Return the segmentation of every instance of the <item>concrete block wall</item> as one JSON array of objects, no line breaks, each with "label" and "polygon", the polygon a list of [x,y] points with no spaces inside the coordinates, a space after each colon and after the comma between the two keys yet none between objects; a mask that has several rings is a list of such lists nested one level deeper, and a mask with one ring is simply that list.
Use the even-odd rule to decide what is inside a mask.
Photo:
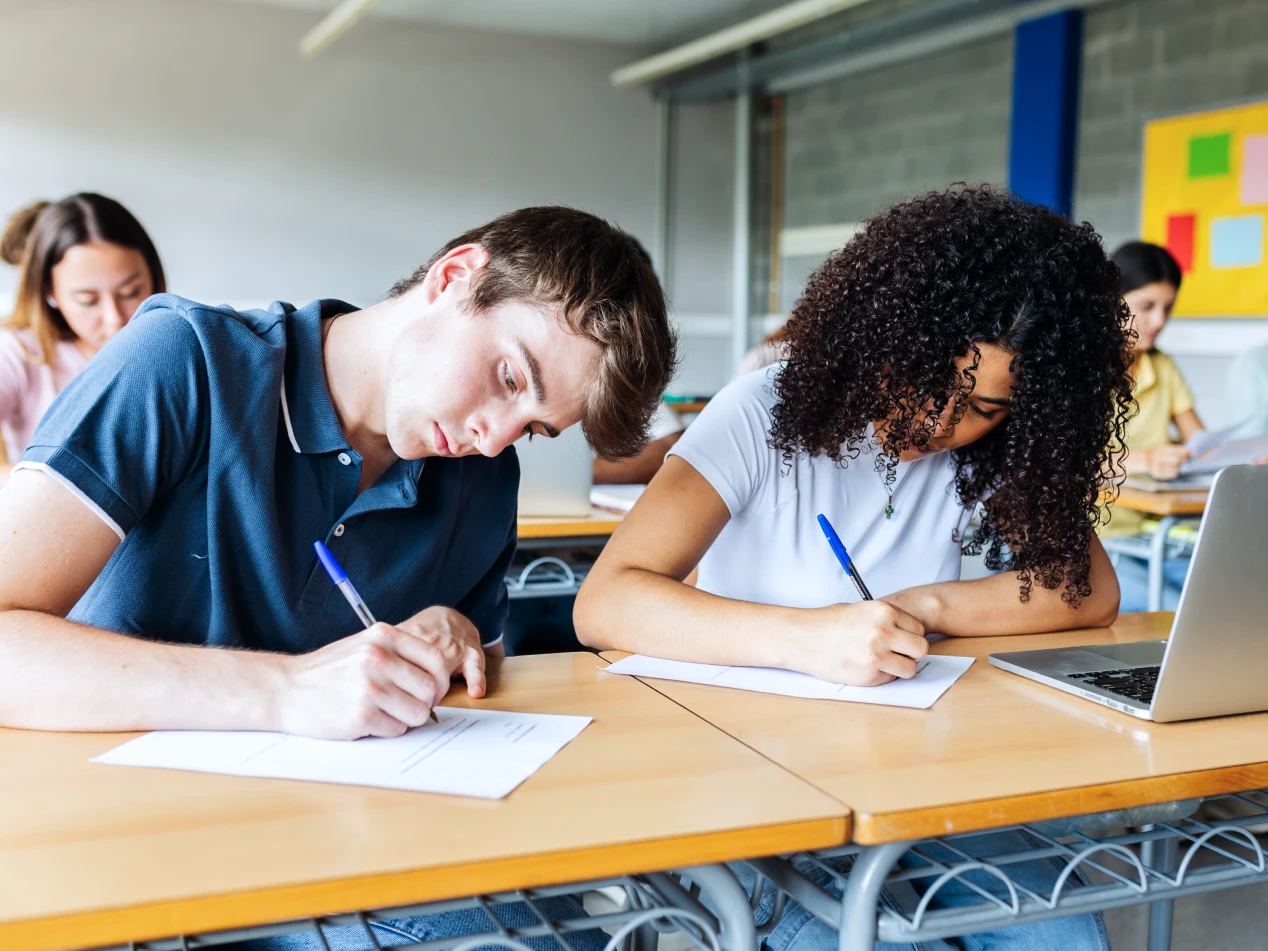
[{"label": "concrete block wall", "polygon": [[[786,101],[784,226],[792,228],[858,221],[903,198],[960,181],[1002,183],[1007,181],[1013,42],[1010,34],[789,94]],[[782,309],[787,313],[820,259],[785,259],[779,293]]]},{"label": "concrete block wall", "polygon": [[[1104,237],[1108,250],[1138,235],[1141,185],[1141,154],[1144,124],[1154,118],[1268,97],[1268,0],[1125,0],[1089,11],[1086,15],[1074,211],[1077,218],[1091,221]],[[1201,323],[1174,320],[1159,340],[1159,346],[1173,354],[1194,391],[1199,413],[1210,427],[1232,422],[1224,400],[1225,373],[1236,353],[1268,337],[1268,319]]]},{"label": "concrete block wall", "polygon": [[856,221],[905,196],[960,180],[1002,182],[1006,181],[1012,69],[1012,37],[1006,35],[787,95],[785,225],[795,227]]},{"label": "concrete block wall", "polygon": [[[1012,39],[1009,35],[790,94],[787,99],[785,226],[794,227],[857,221],[905,195],[962,181],[1007,182],[1012,69]],[[1156,117],[1268,97],[1268,0],[1116,0],[1086,12],[1073,215],[1098,227],[1109,250],[1138,233],[1143,124]],[[1200,412],[1211,426],[1226,422],[1222,383],[1229,362],[1238,351],[1268,337],[1268,321],[1211,321],[1196,332],[1194,322],[1174,321],[1159,343],[1175,355],[1194,389]],[[785,260],[780,301],[786,312],[819,260]]]},{"label": "concrete block wall", "polygon": [[1084,45],[1075,194],[1075,217],[1093,221],[1111,248],[1137,235],[1139,224],[1140,166],[1144,124],[1151,119],[1183,112],[1211,108],[1268,95],[1268,0],[1126,0],[1090,10],[1085,17]]}]

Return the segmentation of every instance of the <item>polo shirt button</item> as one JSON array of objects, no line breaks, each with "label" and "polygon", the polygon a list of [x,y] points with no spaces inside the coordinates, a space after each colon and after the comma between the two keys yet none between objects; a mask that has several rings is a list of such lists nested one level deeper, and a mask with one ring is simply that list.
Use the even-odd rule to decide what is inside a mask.
[{"label": "polo shirt button", "polygon": [[345,452],[340,452],[337,458],[341,465],[347,466],[351,464],[352,460],[349,454]]},{"label": "polo shirt button", "polygon": [[342,523],[336,526],[333,533],[335,537],[340,537],[345,533],[345,527]]}]

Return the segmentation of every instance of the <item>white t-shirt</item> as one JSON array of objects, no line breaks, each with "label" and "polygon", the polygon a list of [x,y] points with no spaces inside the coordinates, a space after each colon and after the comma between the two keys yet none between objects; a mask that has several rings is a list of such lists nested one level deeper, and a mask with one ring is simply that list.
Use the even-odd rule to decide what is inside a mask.
[{"label": "white t-shirt", "polygon": [[[875,443],[841,466],[824,456],[794,458],[790,465],[767,443],[775,401],[773,381],[780,365],[743,376],[721,390],[671,450],[695,468],[721,496],[732,517],[699,564],[698,588],[727,598],[797,607],[816,607],[860,600],[857,592],[833,554],[817,522],[818,513],[828,516],[874,598],[920,584],[958,580],[960,572],[960,541],[973,507],[962,506],[956,497],[951,454],[936,453],[897,466],[896,479],[888,491],[875,467]],[[891,491],[893,515],[887,519],[884,511]]]}]

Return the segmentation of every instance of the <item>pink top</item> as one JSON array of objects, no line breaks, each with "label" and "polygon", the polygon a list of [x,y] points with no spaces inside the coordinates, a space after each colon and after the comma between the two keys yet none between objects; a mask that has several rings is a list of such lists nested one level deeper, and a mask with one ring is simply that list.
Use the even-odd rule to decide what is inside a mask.
[{"label": "pink top", "polygon": [[58,342],[52,366],[34,361],[27,355],[38,355],[39,347],[34,333],[28,329],[0,328],[0,428],[10,465],[16,464],[30,441],[39,421],[57,395],[77,373],[85,367],[89,360],[70,341]]}]

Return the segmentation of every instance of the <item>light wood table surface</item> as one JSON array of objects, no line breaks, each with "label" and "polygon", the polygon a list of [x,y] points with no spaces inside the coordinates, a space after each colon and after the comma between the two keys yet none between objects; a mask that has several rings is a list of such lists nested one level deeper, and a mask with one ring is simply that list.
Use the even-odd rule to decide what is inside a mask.
[{"label": "light wood table surface", "polygon": [[508,659],[491,665],[491,699],[474,704],[461,692],[450,694],[449,704],[593,716],[595,721],[525,784],[500,802],[379,789],[90,764],[88,759],[127,740],[131,734],[56,734],[0,730],[0,948],[9,951],[86,947],[647,871],[840,844],[848,839],[847,809],[634,679],[601,672],[603,662],[590,653]]},{"label": "light wood table surface", "polygon": [[1169,634],[1170,613],[1124,615],[1113,627],[1042,635],[941,640],[933,652],[975,656],[975,664],[929,711],[829,701],[802,700],[671,681],[647,680],[658,690],[850,807],[854,842],[870,845],[1268,786],[1268,713],[1161,725],[1143,721],[989,666],[988,653],[1164,638]]},{"label": "light wood table surface", "polygon": [[1133,511],[1160,517],[1173,516],[1200,515],[1204,512],[1209,490],[1199,489],[1154,492],[1123,487],[1113,504]]},{"label": "light wood table surface", "polygon": [[592,507],[589,516],[565,517],[521,517],[518,521],[518,538],[522,540],[529,539],[584,537],[606,538],[611,535],[623,518],[620,514]]}]

